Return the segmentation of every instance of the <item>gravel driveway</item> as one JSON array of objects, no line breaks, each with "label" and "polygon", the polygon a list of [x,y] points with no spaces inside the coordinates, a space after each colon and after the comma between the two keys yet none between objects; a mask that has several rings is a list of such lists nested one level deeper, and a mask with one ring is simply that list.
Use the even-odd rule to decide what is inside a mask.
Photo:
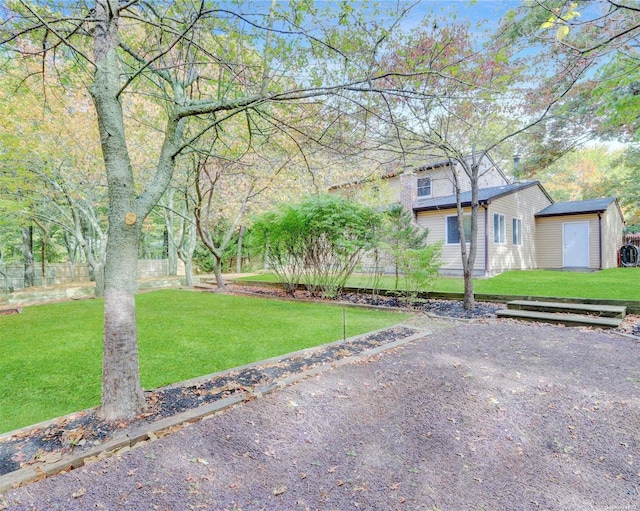
[{"label": "gravel driveway", "polygon": [[640,510],[640,373],[638,340],[607,332],[489,320],[442,328],[434,321],[434,334],[352,365],[337,368],[259,399],[245,403],[134,450],[10,492],[0,497],[0,509],[73,510],[103,509],[110,510],[355,510]]}]

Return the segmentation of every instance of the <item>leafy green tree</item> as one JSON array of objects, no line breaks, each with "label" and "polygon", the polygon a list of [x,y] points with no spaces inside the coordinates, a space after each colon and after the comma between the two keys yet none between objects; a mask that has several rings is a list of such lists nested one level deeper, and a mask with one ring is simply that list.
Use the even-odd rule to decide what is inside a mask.
[{"label": "leafy green tree", "polygon": [[425,229],[420,229],[413,221],[412,214],[408,211],[400,204],[394,204],[384,212],[381,231],[381,243],[377,246],[381,252],[389,254],[391,258],[393,266],[395,279],[394,284],[394,289],[398,291],[400,277],[407,269],[409,265],[409,259],[407,259],[408,251],[418,250],[426,247],[426,241],[429,231]]},{"label": "leafy green tree", "polygon": [[638,53],[638,38],[640,34],[640,9],[637,1],[597,0],[548,0],[544,2],[527,2],[509,12],[502,21],[502,31],[513,40],[525,41],[540,54],[535,60],[546,64],[545,74],[566,81],[573,81],[574,85],[564,98],[562,107],[544,130],[537,133],[535,151],[531,151],[531,161],[524,160],[524,164],[537,170],[551,162],[555,153],[562,154],[591,138],[630,141],[638,140],[638,113],[640,109]]},{"label": "leafy green tree", "polygon": [[260,247],[266,265],[275,272],[279,280],[290,293],[294,294],[297,284],[303,283],[313,296],[319,295],[334,296],[343,289],[348,278],[357,266],[365,252],[373,246],[379,218],[373,209],[358,205],[352,201],[338,196],[320,196],[309,198],[297,204],[283,205],[279,209],[262,214],[253,222],[252,233],[255,244]]},{"label": "leafy green tree", "polygon": [[402,254],[399,263],[405,282],[406,295],[409,301],[413,301],[417,293],[429,291],[439,274],[439,270],[441,266],[441,256],[442,242],[438,242],[424,247],[409,249]]}]

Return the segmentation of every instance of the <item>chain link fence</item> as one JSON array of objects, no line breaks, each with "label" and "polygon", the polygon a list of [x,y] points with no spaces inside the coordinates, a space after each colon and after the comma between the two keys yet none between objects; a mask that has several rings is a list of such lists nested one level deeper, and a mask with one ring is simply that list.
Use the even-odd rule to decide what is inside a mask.
[{"label": "chain link fence", "polygon": [[[46,283],[43,278],[41,265],[34,265],[34,278],[33,287],[55,286],[87,283],[91,281],[89,270],[86,263],[75,264],[75,271],[69,263],[58,263],[54,264],[45,264]],[[25,275],[24,266],[19,264],[0,264],[0,293],[5,295],[25,288]],[[168,260],[164,259],[155,260],[138,260],[138,272],[139,278],[155,278],[168,276],[169,272]]]}]

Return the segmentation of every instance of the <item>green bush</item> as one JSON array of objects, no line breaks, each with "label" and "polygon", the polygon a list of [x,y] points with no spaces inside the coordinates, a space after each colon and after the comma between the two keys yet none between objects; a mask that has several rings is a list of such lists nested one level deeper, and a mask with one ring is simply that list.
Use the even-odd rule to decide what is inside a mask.
[{"label": "green bush", "polygon": [[373,209],[359,205],[345,198],[337,196],[310,197],[297,204],[283,205],[275,211],[266,212],[255,220],[252,231],[255,243],[261,249],[264,261],[276,274],[280,283],[292,294],[295,290],[296,284],[302,281],[313,296],[338,294],[366,251],[373,247],[380,218]]}]

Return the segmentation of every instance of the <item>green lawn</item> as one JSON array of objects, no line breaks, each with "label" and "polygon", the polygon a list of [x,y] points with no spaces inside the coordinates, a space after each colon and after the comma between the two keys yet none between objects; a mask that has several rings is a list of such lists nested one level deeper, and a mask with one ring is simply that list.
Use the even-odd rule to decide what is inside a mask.
[{"label": "green lawn", "polygon": [[[491,278],[482,278],[474,280],[474,289],[477,294],[520,295],[621,300],[640,301],[640,268],[613,268],[595,272],[573,272],[542,270],[520,271],[509,271]],[[433,291],[463,293],[463,282],[461,278],[451,278],[439,277],[434,284]],[[367,287],[372,287],[372,277],[356,275],[349,279],[348,285]],[[378,287],[394,289],[394,280],[392,276],[384,275]],[[266,274],[255,277],[246,277],[246,280],[260,280],[270,282],[276,282],[275,275]]]},{"label": "green lawn", "polygon": [[[340,339],[342,339],[342,307],[174,290],[164,290],[137,295],[137,306],[141,375],[143,387],[149,389]],[[100,299],[27,307],[18,315],[0,316],[0,433],[100,404],[102,315],[103,303]],[[401,322],[407,315],[349,308],[346,312],[348,337]]]},{"label": "green lawn", "polygon": [[489,279],[478,279],[475,283],[475,292],[480,293],[579,298],[586,298],[633,301],[640,301],[640,268],[613,268],[594,272],[571,272],[540,270],[530,271],[512,271],[501,274]]}]

